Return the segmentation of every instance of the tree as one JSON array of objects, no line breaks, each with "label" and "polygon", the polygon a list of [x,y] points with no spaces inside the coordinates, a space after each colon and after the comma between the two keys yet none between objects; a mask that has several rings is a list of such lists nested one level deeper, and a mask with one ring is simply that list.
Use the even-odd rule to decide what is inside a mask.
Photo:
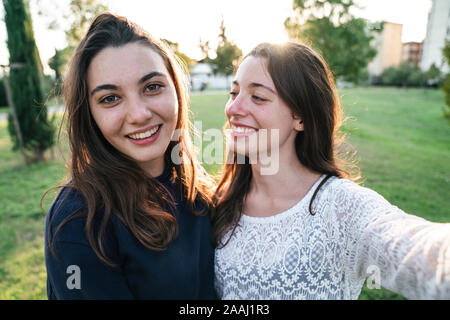
[{"label": "tree", "polygon": [[346,81],[359,82],[362,76],[364,75],[368,64],[376,55],[376,50],[371,47],[370,43],[373,38],[372,31],[380,31],[380,23],[370,24],[364,19],[356,18],[350,13],[350,9],[356,6],[353,0],[334,0],[330,1],[312,0],[294,0],[294,10],[295,16],[285,19],[285,28],[290,39],[302,42],[311,46],[321,54],[327,62],[336,78],[341,78]]},{"label": "tree", "polygon": [[[5,15],[5,20],[8,38],[7,42],[10,58],[10,67],[9,81],[12,99],[15,107],[15,112],[20,128],[20,133],[16,132],[15,126],[13,123],[12,115],[9,115],[8,130],[13,141],[13,147],[16,151],[22,143],[25,153],[27,163],[44,160],[44,151],[54,144],[54,127],[47,117],[47,110],[44,104],[44,99],[41,86],[42,72],[42,66],[34,37],[32,23],[28,8],[23,0],[3,0]],[[21,144],[18,138],[21,137]]]},{"label": "tree", "polygon": [[220,27],[219,39],[219,43],[216,50],[216,58],[212,59],[209,61],[212,65],[213,71],[215,74],[219,73],[228,76],[232,74],[237,66],[238,60],[242,57],[242,53],[241,49],[227,38],[226,34],[226,30],[223,18]]},{"label": "tree", "polygon": [[0,108],[8,105],[7,101],[6,92],[4,85],[4,83],[2,79],[0,79]]},{"label": "tree", "polygon": [[69,14],[65,16],[65,20],[71,21],[70,27],[65,31],[67,41],[69,46],[75,48],[81,40],[88,30],[91,23],[95,16],[108,10],[108,7],[97,0],[70,0],[70,7]]},{"label": "tree", "polygon": [[56,94],[58,97],[61,93],[62,79],[63,77],[64,69],[67,63],[73,48],[69,46],[65,48],[60,50],[59,49],[55,49],[55,54],[49,59],[48,64],[51,69],[55,71]]},{"label": "tree", "polygon": [[188,68],[192,67],[194,64],[194,60],[190,58],[190,57],[183,53],[179,50],[179,45],[177,42],[173,42],[169,40],[165,39],[160,39],[164,42],[171,48],[174,53],[185,65]]},{"label": "tree", "polygon": [[426,83],[426,85],[436,87],[441,85],[442,83],[442,73],[439,68],[434,64],[433,62],[429,69],[425,72],[424,76],[424,80]]},{"label": "tree", "polygon": [[416,66],[410,62],[406,61],[395,67],[390,67],[384,70],[381,76],[383,85],[400,86],[405,88],[410,87],[418,87],[422,85],[424,81],[424,75],[420,69]]},{"label": "tree", "polygon": [[200,38],[198,47],[200,48],[202,54],[202,58],[199,60],[202,61],[208,62],[210,61],[209,54],[210,50],[211,50],[209,41],[204,41]]},{"label": "tree", "polygon": [[[56,92],[60,94],[60,86],[62,81],[62,77],[64,73],[64,69],[73,51],[89,28],[91,22],[96,15],[108,10],[108,7],[97,0],[71,0],[69,7],[68,12],[62,15],[65,21],[70,21],[70,27],[64,32],[68,46],[60,50],[56,49],[54,56],[51,57],[49,61],[49,67],[55,71],[55,78],[57,85]],[[62,17],[54,17],[49,24],[49,28],[56,28],[61,24],[57,21]]]},{"label": "tree", "polygon": [[[445,95],[446,108],[443,109],[443,116],[448,119],[449,119],[450,122],[450,71],[446,76],[443,84],[441,88],[444,91]],[[449,65],[450,65],[450,41],[446,41],[446,45],[443,49],[443,55]]]}]

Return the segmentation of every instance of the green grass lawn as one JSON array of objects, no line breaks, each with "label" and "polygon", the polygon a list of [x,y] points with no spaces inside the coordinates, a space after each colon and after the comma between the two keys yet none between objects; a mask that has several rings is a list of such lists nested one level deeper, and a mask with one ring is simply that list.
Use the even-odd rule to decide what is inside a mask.
[{"label": "green grass lawn", "polygon": [[[419,89],[369,88],[342,89],[341,94],[346,115],[351,118],[344,124],[344,131],[349,134],[349,141],[356,149],[362,174],[365,179],[364,185],[377,191],[392,203],[409,213],[421,216],[432,221],[443,222],[450,222],[450,215],[447,204],[450,181],[450,126],[442,116],[443,94],[438,90],[426,91]],[[64,164],[59,158],[46,162],[25,167],[22,163],[19,153],[11,151],[11,144],[6,128],[6,123],[0,123],[0,299],[46,299],[46,277],[44,261],[43,236],[45,214],[55,193],[50,194],[43,205],[44,211],[39,210],[39,203],[43,193],[60,182],[65,174]],[[209,128],[221,128],[225,119],[224,106],[228,96],[224,95],[199,95],[191,97],[193,120],[202,120],[203,131]],[[402,297],[386,290],[370,290],[364,287],[360,299],[401,299]],[[220,165],[204,165],[210,173],[216,173]]]}]

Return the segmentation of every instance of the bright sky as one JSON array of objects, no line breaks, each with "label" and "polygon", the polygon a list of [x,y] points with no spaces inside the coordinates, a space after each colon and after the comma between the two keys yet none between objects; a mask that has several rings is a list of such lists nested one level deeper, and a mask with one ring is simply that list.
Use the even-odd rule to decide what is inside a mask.
[{"label": "bright sky", "polygon": [[[180,44],[180,50],[192,58],[196,59],[200,58],[199,40],[209,40],[213,48],[215,47],[220,23],[223,17],[228,38],[233,41],[242,49],[245,54],[260,42],[282,42],[287,40],[283,24],[284,20],[292,14],[292,0],[188,0],[157,0],[105,0],[111,11],[124,16],[137,23],[154,35]],[[421,41],[425,38],[428,13],[431,7],[431,0],[355,0],[364,8],[354,11],[355,15],[373,21],[379,21],[383,20],[403,24],[403,32],[402,41]],[[46,64],[48,60],[54,53],[55,48],[62,49],[65,45],[64,32],[60,30],[50,31],[46,29],[50,18],[36,14],[39,8],[36,4],[36,0],[30,0],[36,40],[47,74],[50,70]],[[45,10],[47,16],[54,14],[62,14],[58,10],[68,4],[69,0],[40,0],[40,8]],[[0,24],[0,64],[7,64],[9,55],[6,46],[6,29],[3,20]],[[3,6],[0,6],[0,17],[3,17]]]}]

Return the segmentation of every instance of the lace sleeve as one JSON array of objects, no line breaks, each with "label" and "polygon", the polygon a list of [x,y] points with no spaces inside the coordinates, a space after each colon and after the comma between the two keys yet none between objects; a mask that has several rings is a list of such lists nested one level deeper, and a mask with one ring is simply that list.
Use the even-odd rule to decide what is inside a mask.
[{"label": "lace sleeve", "polygon": [[376,192],[357,185],[349,180],[342,180],[331,195],[334,199],[334,203],[346,244],[346,265],[348,280],[352,283],[362,283],[367,276],[368,270],[375,271],[374,275],[379,275],[380,285],[394,292],[401,294],[410,299],[450,299],[450,223],[433,223],[419,217],[407,214],[398,208],[392,205]]}]

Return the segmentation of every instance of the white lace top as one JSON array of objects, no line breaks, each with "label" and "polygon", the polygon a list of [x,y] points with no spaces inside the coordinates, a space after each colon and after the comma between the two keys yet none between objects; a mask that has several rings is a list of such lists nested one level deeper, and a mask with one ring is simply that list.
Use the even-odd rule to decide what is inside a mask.
[{"label": "white lace top", "polygon": [[[216,250],[215,259],[216,288],[220,298],[225,299],[357,299],[367,276],[375,288],[379,285],[412,299],[450,299],[450,223],[443,224],[430,222],[419,217],[407,214],[388,202],[376,192],[360,186],[349,180],[332,177],[322,186],[313,203],[314,217],[309,213],[308,206],[313,193],[324,176],[322,176],[303,199],[290,209],[270,217],[254,217],[243,215],[233,237],[224,248]],[[229,233],[222,240],[228,239]]]}]

